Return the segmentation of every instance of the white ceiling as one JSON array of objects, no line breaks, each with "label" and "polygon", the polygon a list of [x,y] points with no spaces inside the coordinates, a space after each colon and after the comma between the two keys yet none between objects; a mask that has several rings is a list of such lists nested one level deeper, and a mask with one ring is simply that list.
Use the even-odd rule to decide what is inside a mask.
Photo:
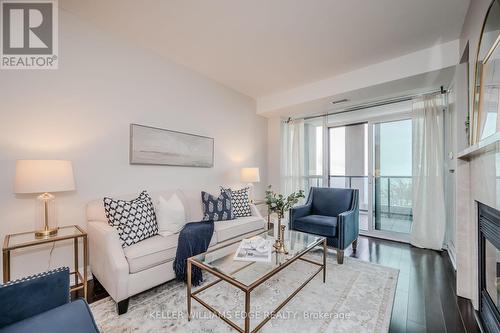
[{"label": "white ceiling", "polygon": [[119,35],[238,91],[255,98],[292,88],[396,57],[458,38],[470,0],[209,0],[59,0],[60,8],[78,15],[103,29]]},{"label": "white ceiling", "polygon": [[[450,88],[455,72],[455,66],[454,66],[405,78],[350,91],[349,92],[315,100],[299,104],[269,113],[264,113],[263,116],[277,116],[298,118],[311,116],[322,115],[326,113],[333,114],[351,107],[384,100],[419,94],[425,94],[430,92],[439,91],[441,86],[446,89]],[[348,101],[332,105],[331,101],[339,101],[345,99]]]}]

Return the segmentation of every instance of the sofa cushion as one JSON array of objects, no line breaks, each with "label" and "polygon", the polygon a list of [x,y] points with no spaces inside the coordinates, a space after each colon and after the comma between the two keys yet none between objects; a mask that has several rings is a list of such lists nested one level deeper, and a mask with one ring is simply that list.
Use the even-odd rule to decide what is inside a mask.
[{"label": "sofa cushion", "polygon": [[206,221],[213,221],[232,220],[235,218],[232,203],[232,196],[231,192],[224,191],[217,197],[207,192],[203,191],[201,193],[201,200],[203,204],[203,209],[204,213],[203,220]]},{"label": "sofa cushion", "polygon": [[305,217],[300,218],[294,221],[293,226],[295,230],[306,232],[327,237],[336,237],[337,222],[337,218],[328,216],[316,215],[310,215]]},{"label": "sofa cushion", "polygon": [[240,217],[246,217],[252,215],[250,205],[250,187],[246,187],[238,190],[234,190],[230,188],[221,187],[221,192],[227,191],[231,193],[231,200],[235,217],[235,218]]},{"label": "sofa cushion", "polygon": [[117,228],[120,239],[122,243],[122,247],[126,247],[158,234],[158,227],[153,203],[147,191],[143,191],[138,197],[130,201],[114,199],[107,197],[103,198],[104,208],[109,225]]},{"label": "sofa cushion", "polygon": [[230,239],[244,234],[250,232],[260,229],[264,228],[265,224],[265,220],[259,217],[253,216],[247,217],[241,217],[234,220],[226,221],[221,221],[215,222],[215,233],[217,236],[217,241],[220,243]]},{"label": "sofa cushion", "polygon": [[[186,221],[201,221],[203,218],[203,210],[202,203],[200,199],[200,189],[169,189],[171,190],[153,191],[148,191],[148,192],[155,203],[161,196],[165,198],[170,198],[174,193],[178,195],[184,205],[186,216]],[[92,201],[87,204],[86,214],[88,221],[100,221],[107,222],[102,197],[101,199]],[[130,194],[113,195],[114,199],[131,200],[137,197],[137,193],[128,193]],[[208,192],[215,193],[219,190],[219,186],[208,189],[204,189]],[[224,186],[227,187],[242,188],[241,184],[229,184]]]},{"label": "sofa cushion", "polygon": [[1,333],[65,333],[69,332],[74,333],[86,333],[99,332],[88,306],[84,300],[78,299],[73,302],[63,305],[37,315],[15,323],[0,329]]},{"label": "sofa cushion", "polygon": [[159,233],[166,231],[176,233],[180,231],[186,223],[186,215],[184,205],[176,192],[167,200],[163,196],[159,196],[158,200],[156,201],[157,205],[155,207]]},{"label": "sofa cushion", "polygon": [[129,272],[134,273],[153,267],[171,260],[175,257],[178,237],[178,233],[161,232],[164,235],[157,235],[147,239],[125,248],[124,249],[125,256],[129,264]]},{"label": "sofa cushion", "polygon": [[[175,258],[179,233],[172,233],[167,231],[125,248],[124,249],[124,253],[129,265],[129,273],[136,273],[172,260]],[[209,245],[212,246],[216,244],[217,240],[215,233]]]},{"label": "sofa cushion", "polygon": [[202,203],[200,199],[200,190],[194,189],[186,190],[188,189],[184,189],[176,191],[184,205],[186,212],[186,222],[195,221],[201,221],[203,218],[203,207]]}]

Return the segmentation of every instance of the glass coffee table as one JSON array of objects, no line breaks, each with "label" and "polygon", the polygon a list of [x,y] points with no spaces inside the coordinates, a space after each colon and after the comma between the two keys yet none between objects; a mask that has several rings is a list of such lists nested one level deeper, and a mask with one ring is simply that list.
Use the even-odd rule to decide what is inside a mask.
[{"label": "glass coffee table", "polygon": [[[234,254],[241,241],[234,242],[223,247],[189,258],[187,262],[187,300],[188,320],[191,320],[191,299],[195,300],[236,330],[244,333],[257,332],[306,285],[322,271],[324,284],[326,279],[326,255],[327,247],[326,238],[319,236],[291,230],[286,230],[285,235],[285,246],[288,253],[284,254],[273,252],[271,258],[271,262],[243,261],[237,261],[233,259]],[[250,312],[251,294],[253,290],[297,260],[308,262],[313,267],[317,267],[309,278],[303,283],[289,296],[263,319],[254,329],[250,332]],[[243,328],[201,299],[198,294],[217,284],[222,281],[226,282],[243,291],[245,300],[244,319],[244,324]],[[191,276],[193,265],[214,275],[217,279],[193,291],[191,283]],[[323,262],[316,262],[303,256],[319,245],[322,245],[323,255]],[[272,229],[255,235],[274,241]]]}]

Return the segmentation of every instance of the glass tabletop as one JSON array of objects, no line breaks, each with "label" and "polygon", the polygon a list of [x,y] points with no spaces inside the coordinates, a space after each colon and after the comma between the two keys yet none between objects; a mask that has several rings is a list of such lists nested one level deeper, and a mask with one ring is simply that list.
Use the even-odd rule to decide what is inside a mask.
[{"label": "glass tabletop", "polygon": [[[285,247],[289,254],[284,254],[276,253],[273,248],[270,262],[252,261],[245,261],[235,260],[234,257],[241,242],[233,243],[213,251],[208,252],[192,257],[193,260],[234,279],[248,287],[263,277],[278,270],[279,267],[290,261],[293,261],[316,246],[321,244],[325,237],[323,237],[301,232],[290,230],[285,230]],[[272,242],[274,245],[273,229],[256,235]]]},{"label": "glass tabletop", "polygon": [[35,231],[21,233],[15,234],[7,235],[4,245],[4,249],[11,249],[23,247],[50,242],[72,238],[85,235],[85,232],[76,225],[69,226],[63,226],[58,228],[58,233],[54,236],[42,238],[35,238]]}]

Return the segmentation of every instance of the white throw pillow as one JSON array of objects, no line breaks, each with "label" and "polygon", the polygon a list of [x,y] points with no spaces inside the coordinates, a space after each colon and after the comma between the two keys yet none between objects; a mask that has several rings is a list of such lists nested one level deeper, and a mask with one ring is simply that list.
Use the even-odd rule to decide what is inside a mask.
[{"label": "white throw pillow", "polygon": [[178,195],[175,193],[167,200],[161,196],[158,198],[157,213],[156,211],[158,227],[160,233],[166,231],[176,233],[180,231],[186,223],[186,215],[184,206],[181,200]]}]

